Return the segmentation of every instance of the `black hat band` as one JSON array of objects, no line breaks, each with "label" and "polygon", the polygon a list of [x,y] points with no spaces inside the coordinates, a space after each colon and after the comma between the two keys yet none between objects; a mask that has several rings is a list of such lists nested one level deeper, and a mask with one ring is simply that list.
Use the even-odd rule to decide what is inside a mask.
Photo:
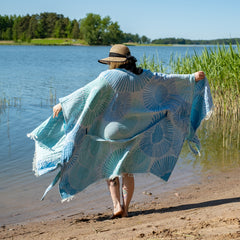
[{"label": "black hat band", "polygon": [[126,56],[124,55],[112,52],[110,52],[109,55],[109,57],[116,57],[123,58],[127,58],[131,55],[130,54]]}]

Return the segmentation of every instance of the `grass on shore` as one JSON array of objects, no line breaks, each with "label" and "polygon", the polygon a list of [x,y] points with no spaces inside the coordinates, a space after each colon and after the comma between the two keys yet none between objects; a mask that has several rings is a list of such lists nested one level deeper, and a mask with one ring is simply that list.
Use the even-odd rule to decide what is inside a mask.
[{"label": "grass on shore", "polygon": [[47,38],[43,39],[32,39],[29,41],[20,41],[20,40],[16,42],[14,41],[0,41],[0,45],[48,45],[53,46],[58,45],[62,46],[73,45],[88,45],[86,42],[86,41],[78,39],[77,40],[65,38]]},{"label": "grass on shore", "polygon": [[66,39],[62,39],[58,38],[60,39],[51,38],[48,38],[44,39],[32,39],[30,43],[34,45],[87,45],[87,43],[83,40]]}]

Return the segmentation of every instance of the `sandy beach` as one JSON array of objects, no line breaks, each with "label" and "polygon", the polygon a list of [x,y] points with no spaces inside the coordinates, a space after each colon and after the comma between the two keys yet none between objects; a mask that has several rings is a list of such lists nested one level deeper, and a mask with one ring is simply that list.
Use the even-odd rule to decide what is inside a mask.
[{"label": "sandy beach", "polygon": [[38,221],[14,225],[5,225],[0,228],[0,239],[22,239],[26,240],[31,239],[55,240],[94,239],[150,239],[207,239],[216,240],[240,239],[240,168],[229,171],[210,173],[204,175],[199,183],[159,195],[155,195],[151,192],[147,193],[149,201],[131,204],[129,217],[125,218],[110,220],[111,210],[91,215],[85,215],[81,212],[70,216],[62,216],[57,218],[44,221]]}]

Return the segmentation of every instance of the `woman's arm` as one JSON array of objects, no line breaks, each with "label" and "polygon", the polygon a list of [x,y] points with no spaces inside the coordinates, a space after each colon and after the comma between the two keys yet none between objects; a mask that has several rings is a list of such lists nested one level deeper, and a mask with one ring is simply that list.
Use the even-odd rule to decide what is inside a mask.
[{"label": "woman's arm", "polygon": [[[58,115],[62,110],[62,108],[61,103],[58,104],[53,107],[53,118],[58,117]],[[195,81],[197,82],[205,78],[205,73],[203,71],[199,71],[194,73]]]},{"label": "woman's arm", "polygon": [[197,82],[204,79],[205,77],[205,73],[203,71],[199,71],[191,74],[169,74],[159,73],[155,72],[154,75],[156,75],[162,79],[163,80],[167,80],[175,78],[178,78],[180,80],[189,80],[191,82],[195,81],[196,82]]}]

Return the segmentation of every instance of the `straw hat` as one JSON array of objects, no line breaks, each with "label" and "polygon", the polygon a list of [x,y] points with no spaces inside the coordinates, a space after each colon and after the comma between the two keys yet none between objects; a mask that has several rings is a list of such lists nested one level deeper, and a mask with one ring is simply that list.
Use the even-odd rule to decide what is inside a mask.
[{"label": "straw hat", "polygon": [[126,62],[129,57],[131,57],[131,54],[129,48],[127,46],[120,44],[116,44],[111,48],[109,53],[109,57],[98,60],[98,62],[99,62],[103,64],[109,64],[111,62],[117,62],[122,63]]}]

